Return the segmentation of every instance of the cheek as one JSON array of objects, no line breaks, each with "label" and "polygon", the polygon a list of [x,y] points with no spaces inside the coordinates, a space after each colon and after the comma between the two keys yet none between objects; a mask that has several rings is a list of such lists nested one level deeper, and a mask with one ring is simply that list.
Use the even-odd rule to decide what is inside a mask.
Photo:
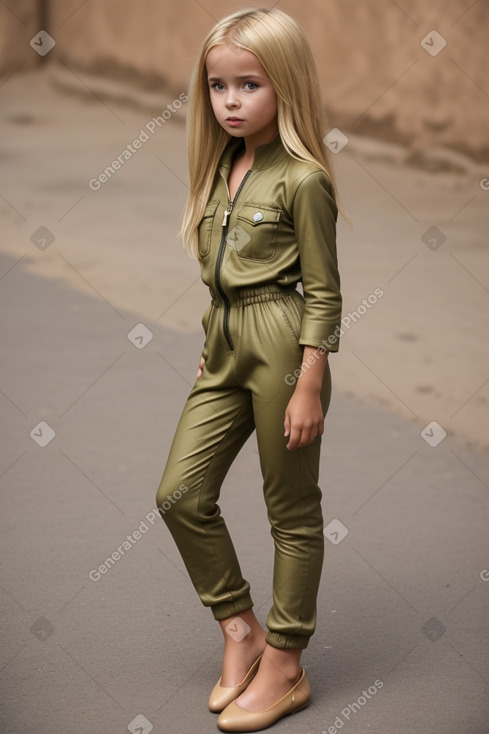
[{"label": "cheek", "polygon": [[273,116],[276,111],[276,105],[274,96],[267,94],[266,95],[262,95],[253,98],[252,107],[256,112],[259,116],[263,118]]},{"label": "cheek", "polygon": [[263,117],[269,118],[273,118],[277,112],[275,96],[271,95],[267,95],[263,100],[262,105],[263,103]]}]

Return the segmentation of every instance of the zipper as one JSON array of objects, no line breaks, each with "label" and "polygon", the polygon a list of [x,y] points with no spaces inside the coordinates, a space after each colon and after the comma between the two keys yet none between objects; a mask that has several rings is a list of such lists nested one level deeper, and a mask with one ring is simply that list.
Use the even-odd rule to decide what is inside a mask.
[{"label": "zipper", "polygon": [[220,274],[226,243],[226,237],[229,226],[229,218],[234,205],[245,182],[253,170],[249,169],[244,176],[236,192],[233,200],[230,199],[230,195],[228,185],[226,180],[223,175],[228,195],[228,203],[223,218],[221,239],[216,262],[215,275],[215,280],[216,288],[220,294],[224,303],[223,329],[225,337],[231,350],[234,351],[234,347],[229,329],[229,323],[230,303],[228,298],[222,287]]}]

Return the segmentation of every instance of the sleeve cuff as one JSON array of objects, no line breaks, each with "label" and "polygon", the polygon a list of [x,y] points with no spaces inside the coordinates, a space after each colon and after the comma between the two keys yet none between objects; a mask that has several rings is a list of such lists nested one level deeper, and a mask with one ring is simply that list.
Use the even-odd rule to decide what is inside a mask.
[{"label": "sleeve cuff", "polygon": [[330,325],[314,326],[305,327],[301,332],[299,340],[299,344],[304,345],[310,345],[316,347],[323,347],[325,351],[336,352],[339,350],[340,339],[342,332],[341,326],[335,323]]}]

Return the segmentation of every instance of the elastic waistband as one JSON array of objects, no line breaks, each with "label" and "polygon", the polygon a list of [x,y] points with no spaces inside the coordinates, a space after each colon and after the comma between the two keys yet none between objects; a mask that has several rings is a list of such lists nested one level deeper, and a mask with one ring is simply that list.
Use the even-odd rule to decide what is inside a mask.
[{"label": "elastic waistband", "polygon": [[[260,285],[261,286],[245,287],[239,288],[236,293],[236,297],[231,299],[232,306],[244,306],[256,303],[283,298],[296,291],[295,285],[288,286],[284,286],[274,283]],[[213,299],[211,302],[215,305],[219,304]]]}]

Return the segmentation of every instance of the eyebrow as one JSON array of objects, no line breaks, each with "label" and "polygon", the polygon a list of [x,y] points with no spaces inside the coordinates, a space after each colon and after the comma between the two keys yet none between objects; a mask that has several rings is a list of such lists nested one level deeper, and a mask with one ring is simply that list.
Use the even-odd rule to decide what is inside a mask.
[{"label": "eyebrow", "polygon": [[[253,77],[253,78],[262,79],[260,75],[252,73],[248,74],[242,75],[236,77],[234,78],[240,80],[247,79]],[[208,81],[221,81],[220,77],[211,76],[213,77],[208,77]]]}]

